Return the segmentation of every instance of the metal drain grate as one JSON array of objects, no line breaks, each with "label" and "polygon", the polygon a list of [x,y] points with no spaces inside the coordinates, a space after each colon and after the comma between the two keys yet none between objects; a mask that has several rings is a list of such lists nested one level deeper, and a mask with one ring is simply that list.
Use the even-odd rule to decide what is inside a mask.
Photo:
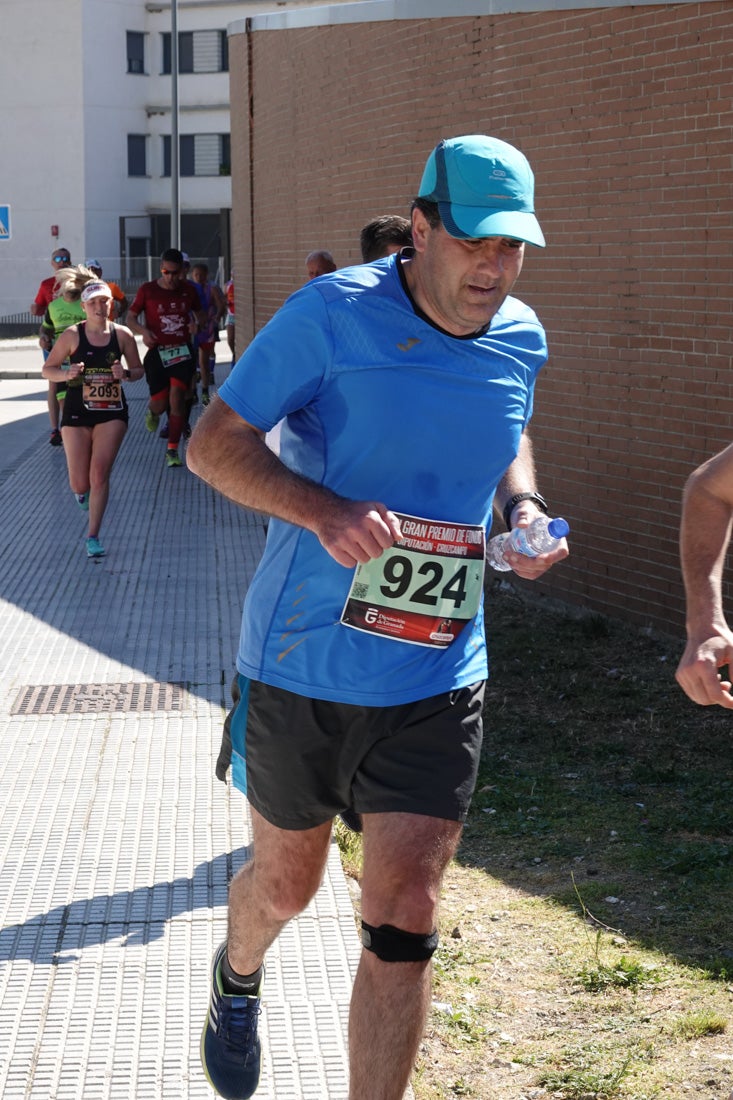
[{"label": "metal drain grate", "polygon": [[186,683],[170,682],[131,682],[127,683],[104,683],[37,685],[23,688],[12,707],[11,715],[37,715],[71,713],[182,711],[187,701]]}]

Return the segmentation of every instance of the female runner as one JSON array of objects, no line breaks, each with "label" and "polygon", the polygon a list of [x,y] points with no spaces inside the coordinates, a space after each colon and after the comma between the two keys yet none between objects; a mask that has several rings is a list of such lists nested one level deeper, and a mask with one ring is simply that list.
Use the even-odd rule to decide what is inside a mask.
[{"label": "female runner", "polygon": [[[106,552],[99,540],[100,527],[109,496],[110,473],[127,428],[128,409],[121,383],[123,379],[139,380],[144,374],[134,337],[129,329],[109,321],[111,292],[106,283],[93,278],[81,290],[81,304],[87,319],[65,330],[54,345],[43,367],[43,376],[52,381],[67,381],[61,428],[71,488],[81,509],[90,513],[86,550],[88,558],[97,559]],[[127,366],[123,368],[121,359],[124,355]]]}]

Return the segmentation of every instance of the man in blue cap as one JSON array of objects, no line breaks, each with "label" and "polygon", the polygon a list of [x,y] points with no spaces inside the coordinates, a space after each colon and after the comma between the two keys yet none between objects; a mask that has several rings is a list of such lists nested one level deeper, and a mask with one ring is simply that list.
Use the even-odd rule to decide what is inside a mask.
[{"label": "man in blue cap", "polygon": [[[209,1083],[225,1098],[249,1098],[257,1087],[261,1060],[257,1030],[265,953],[286,923],[312,900],[324,872],[334,816],[351,806],[363,821],[362,954],[353,990],[349,1026],[350,1100],[402,1100],[430,1005],[432,955],[438,943],[437,904],[444,867],[456,851],[473,792],[480,757],[483,689],[487,668],[483,618],[483,560],[494,506],[509,526],[525,525],[547,508],[537,489],[528,434],[535,380],[547,356],[544,331],[534,312],[509,294],[522,267],[525,244],[545,245],[534,210],[534,179],[526,158],[510,144],[481,134],[442,141],[429,156],[412,212],[412,250],[315,279],[293,294],[251,344],[195,429],[187,454],[191,469],[239,505],[271,514],[265,553],[247,594],[237,663],[239,704],[231,716],[233,781],[250,802],[255,856],[231,883],[228,938],[213,958],[211,1002],[200,1049]],[[531,559],[511,552],[509,562],[522,577],[534,579],[568,554],[564,540],[557,550]],[[264,434],[284,417],[279,458],[264,445]]]}]

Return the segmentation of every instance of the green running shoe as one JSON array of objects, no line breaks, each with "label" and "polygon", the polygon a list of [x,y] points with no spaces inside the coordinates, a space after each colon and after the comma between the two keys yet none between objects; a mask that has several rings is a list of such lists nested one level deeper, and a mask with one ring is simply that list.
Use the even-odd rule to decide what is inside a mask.
[{"label": "green running shoe", "polygon": [[87,557],[93,559],[104,557],[106,553],[104,548],[96,537],[89,537],[86,542]]}]

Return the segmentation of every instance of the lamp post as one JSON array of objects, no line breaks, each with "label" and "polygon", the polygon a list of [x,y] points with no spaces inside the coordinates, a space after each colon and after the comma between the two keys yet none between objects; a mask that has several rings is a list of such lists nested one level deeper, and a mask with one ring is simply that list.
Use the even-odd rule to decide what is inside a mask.
[{"label": "lamp post", "polygon": [[178,86],[179,68],[178,27],[178,0],[172,0],[171,5],[171,177],[171,207],[170,246],[180,249],[181,231],[180,204],[180,172],[179,155],[180,151]]}]

